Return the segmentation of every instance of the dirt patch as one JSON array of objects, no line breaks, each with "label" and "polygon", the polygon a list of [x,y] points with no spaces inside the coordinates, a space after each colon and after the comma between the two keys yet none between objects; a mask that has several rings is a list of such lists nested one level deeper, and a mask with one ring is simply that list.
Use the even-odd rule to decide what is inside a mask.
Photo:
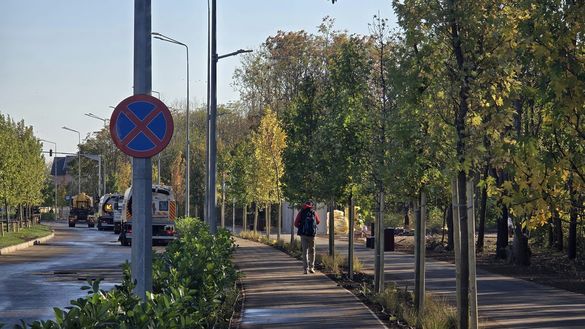
[{"label": "dirt patch", "polygon": [[[544,285],[577,293],[585,294],[585,259],[569,260],[565,253],[544,248],[540,245],[530,240],[530,246],[532,253],[530,266],[520,266],[509,263],[505,260],[495,259],[496,236],[486,236],[484,243],[484,252],[476,254],[477,267],[490,272],[538,283]],[[427,239],[427,256],[435,259],[454,263],[454,252],[445,250],[446,242],[441,244],[441,236],[435,236]],[[398,237],[397,235],[395,242],[396,251],[414,253],[414,238],[410,236]]]}]

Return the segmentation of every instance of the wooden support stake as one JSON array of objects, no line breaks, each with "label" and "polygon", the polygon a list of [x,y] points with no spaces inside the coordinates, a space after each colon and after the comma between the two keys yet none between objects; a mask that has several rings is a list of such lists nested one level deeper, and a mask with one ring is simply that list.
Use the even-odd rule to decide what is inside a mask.
[{"label": "wooden support stake", "polygon": [[[461,305],[462,301],[461,290],[461,249],[459,217],[458,196],[458,192],[457,179],[458,178],[454,177],[451,184],[452,198],[453,220],[453,234],[454,250],[456,270],[456,295],[457,313],[460,314],[462,309]],[[461,328],[460,316],[459,318],[458,328]]]},{"label": "wooden support stake", "polygon": [[349,237],[348,260],[348,269],[349,279],[353,281],[353,272],[354,264],[353,262],[354,252],[354,204],[353,197],[350,195],[349,202],[349,208],[348,212],[349,222],[349,234],[348,239]]},{"label": "wooden support stake", "polygon": [[474,199],[473,195],[474,188],[472,180],[468,180],[466,188],[467,196],[467,209],[468,225],[469,255],[469,287],[470,319],[470,329],[478,329],[478,313],[477,294],[476,271],[476,261],[475,238],[475,222]]},{"label": "wooden support stake", "polygon": [[330,200],[329,213],[329,254],[333,259],[334,261],[335,257],[335,220],[334,216],[335,206],[335,202],[333,198]]},{"label": "wooden support stake", "polygon": [[416,215],[416,223],[415,238],[416,242],[415,257],[415,308],[418,315],[417,319],[420,319],[424,312],[425,296],[425,259],[426,241],[425,237],[426,229],[426,196],[424,192],[420,192],[420,204],[417,199],[415,211]]},{"label": "wooden support stake", "polygon": [[380,259],[380,284],[381,292],[383,292],[385,288],[385,255],[384,244],[385,246],[384,239],[384,214],[385,196],[383,190],[380,194],[380,254],[381,252]]}]

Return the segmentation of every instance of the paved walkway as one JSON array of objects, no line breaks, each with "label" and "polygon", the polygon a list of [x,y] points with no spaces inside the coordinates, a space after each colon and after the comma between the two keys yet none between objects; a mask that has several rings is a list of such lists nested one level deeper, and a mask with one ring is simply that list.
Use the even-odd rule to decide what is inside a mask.
[{"label": "paved walkway", "polygon": [[[495,274],[478,269],[477,274],[479,314],[480,328],[531,329],[540,329],[585,328],[585,295],[570,292],[522,280]],[[426,290],[445,298],[455,303],[455,265],[450,263],[426,258]],[[411,291],[414,286],[414,255],[398,252],[385,252],[385,278],[386,282],[394,281],[400,287],[408,286]],[[363,272],[373,274],[374,250],[365,248],[364,243],[355,243],[355,253],[363,264]],[[336,252],[347,256],[348,246],[347,241],[336,239]],[[328,239],[319,237],[316,244],[318,252],[323,253],[328,252]]]},{"label": "paved walkway", "polygon": [[245,297],[240,328],[346,328],[386,328],[369,309],[347,290],[338,286],[321,272],[305,275],[302,270],[302,262],[291,257],[286,254],[271,247],[251,241],[236,238],[236,242],[239,246],[235,254],[235,263],[244,274],[242,279],[245,292]]}]

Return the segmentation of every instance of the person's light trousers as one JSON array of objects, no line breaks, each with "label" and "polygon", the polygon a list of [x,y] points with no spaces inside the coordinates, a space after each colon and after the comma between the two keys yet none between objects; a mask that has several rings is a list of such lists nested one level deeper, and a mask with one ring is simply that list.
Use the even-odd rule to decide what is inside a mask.
[{"label": "person's light trousers", "polygon": [[305,270],[314,269],[315,257],[315,237],[311,236],[306,236],[300,235],[301,239],[302,255],[303,265]]}]

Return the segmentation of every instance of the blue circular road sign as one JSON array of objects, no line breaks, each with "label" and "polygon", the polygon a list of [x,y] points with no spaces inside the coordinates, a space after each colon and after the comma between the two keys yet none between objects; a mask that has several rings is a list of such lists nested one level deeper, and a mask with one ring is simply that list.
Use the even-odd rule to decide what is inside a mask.
[{"label": "blue circular road sign", "polygon": [[138,94],[128,97],[118,104],[112,114],[110,121],[110,132],[113,142],[122,152],[133,157],[140,158],[149,158],[161,152],[169,143],[173,133],[174,127],[172,116],[168,108],[163,102],[156,98],[149,95]]}]

